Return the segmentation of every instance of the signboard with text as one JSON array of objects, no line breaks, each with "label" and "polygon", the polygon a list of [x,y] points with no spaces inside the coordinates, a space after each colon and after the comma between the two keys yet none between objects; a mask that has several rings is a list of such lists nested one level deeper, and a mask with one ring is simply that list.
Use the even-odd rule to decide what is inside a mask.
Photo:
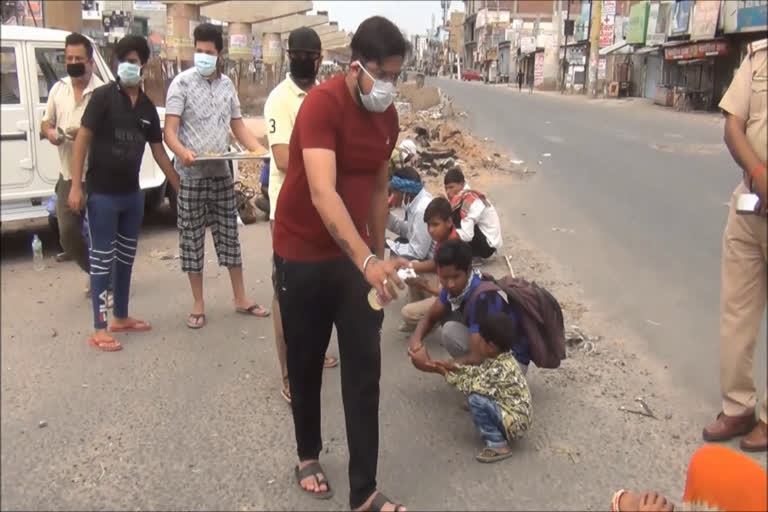
[{"label": "signboard with text", "polygon": [[649,9],[649,4],[646,2],[642,2],[631,7],[630,13],[629,28],[627,38],[627,43],[632,44],[645,44],[647,29]]},{"label": "signboard with text", "polygon": [[544,58],[544,52],[540,52],[535,54],[534,71],[534,86],[538,87],[543,84]]},{"label": "signboard with text", "polygon": [[680,35],[687,34],[689,31],[691,12],[693,8],[693,0],[680,0],[675,3],[672,13],[670,31],[670,35]]},{"label": "signboard with text", "polygon": [[520,47],[521,53],[525,54],[534,52],[536,49],[536,37],[520,37]]},{"label": "signboard with text", "polygon": [[614,43],[615,24],[616,4],[616,0],[603,0],[602,4],[601,19],[602,17],[601,24],[599,46],[602,48],[610,46]]},{"label": "signboard with text", "polygon": [[768,26],[768,4],[763,0],[740,0],[737,15],[737,26],[739,32],[743,32],[765,30]]},{"label": "signboard with text", "polygon": [[710,39],[714,38],[716,32],[719,19],[720,9],[720,2],[716,1],[701,1],[695,3],[692,20],[691,35],[691,40],[695,40]]},{"label": "signboard with text", "polygon": [[673,7],[673,2],[663,2],[659,4],[652,4],[650,8],[646,42],[646,46],[655,46],[662,45],[665,41],[670,17]]},{"label": "signboard with text", "polygon": [[727,43],[724,41],[710,41],[667,48],[665,50],[665,60],[686,60],[698,58],[702,58],[727,55],[728,51]]}]

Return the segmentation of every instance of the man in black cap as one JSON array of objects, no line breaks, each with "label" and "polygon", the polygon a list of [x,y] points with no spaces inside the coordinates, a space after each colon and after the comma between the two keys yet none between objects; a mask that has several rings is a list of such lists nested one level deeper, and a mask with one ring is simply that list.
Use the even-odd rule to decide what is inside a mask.
[{"label": "man in black cap", "polygon": [[[291,32],[288,41],[289,72],[286,78],[272,90],[265,104],[264,115],[267,125],[267,136],[271,154],[271,161],[269,175],[270,223],[271,227],[275,219],[275,211],[280,191],[288,165],[289,144],[294,124],[300,107],[309,90],[316,86],[316,78],[321,62],[321,42],[317,33],[312,28],[302,27]],[[286,401],[291,402],[286,357],[286,348],[283,334],[282,321],[276,294],[273,298],[273,318],[277,352],[281,368],[282,384],[281,393]],[[335,367],[339,362],[336,358],[325,356],[325,368]]]}]

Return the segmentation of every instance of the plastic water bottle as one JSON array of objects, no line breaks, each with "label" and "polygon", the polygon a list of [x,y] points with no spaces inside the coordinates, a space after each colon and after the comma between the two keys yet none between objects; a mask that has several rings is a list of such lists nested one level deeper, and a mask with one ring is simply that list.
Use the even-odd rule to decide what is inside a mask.
[{"label": "plastic water bottle", "polygon": [[33,262],[34,270],[37,271],[41,271],[44,269],[43,256],[43,248],[42,243],[37,234],[35,234],[32,241]]}]

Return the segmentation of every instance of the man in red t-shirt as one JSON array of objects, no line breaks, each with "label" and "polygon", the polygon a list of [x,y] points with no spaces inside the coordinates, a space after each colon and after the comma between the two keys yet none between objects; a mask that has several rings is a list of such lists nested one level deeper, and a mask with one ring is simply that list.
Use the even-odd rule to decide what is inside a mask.
[{"label": "man in red t-shirt", "polygon": [[324,356],[335,324],[341,360],[342,391],[349,451],[350,505],[353,510],[406,510],[376,491],[378,432],[380,361],[380,331],[384,312],[371,306],[367,297],[372,287],[383,305],[397,297],[395,287],[404,288],[395,271],[408,265],[404,259],[384,260],[385,234],[388,217],[388,161],[398,137],[399,121],[392,103],[395,87],[408,46],[399,29],[386,18],[373,17],[362,22],[351,41],[352,57],[349,72],[313,88],[300,107],[289,144],[289,164],[276,208],[273,240],[277,290],[287,349],[287,360],[299,464],[294,472],[301,488],[315,498],[328,498],[334,494],[318,461],[322,445],[320,427],[320,397]]}]

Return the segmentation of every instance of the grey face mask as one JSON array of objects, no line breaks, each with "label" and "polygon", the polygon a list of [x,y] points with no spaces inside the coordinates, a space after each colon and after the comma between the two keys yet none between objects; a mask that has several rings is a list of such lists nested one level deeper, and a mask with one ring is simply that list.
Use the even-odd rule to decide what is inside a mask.
[{"label": "grey face mask", "polygon": [[373,81],[373,86],[370,93],[366,94],[362,93],[358,82],[358,90],[362,104],[369,111],[379,113],[386,111],[389,106],[393,103],[394,97],[395,87],[393,83],[374,78],[358,60],[357,62],[360,67]]}]

